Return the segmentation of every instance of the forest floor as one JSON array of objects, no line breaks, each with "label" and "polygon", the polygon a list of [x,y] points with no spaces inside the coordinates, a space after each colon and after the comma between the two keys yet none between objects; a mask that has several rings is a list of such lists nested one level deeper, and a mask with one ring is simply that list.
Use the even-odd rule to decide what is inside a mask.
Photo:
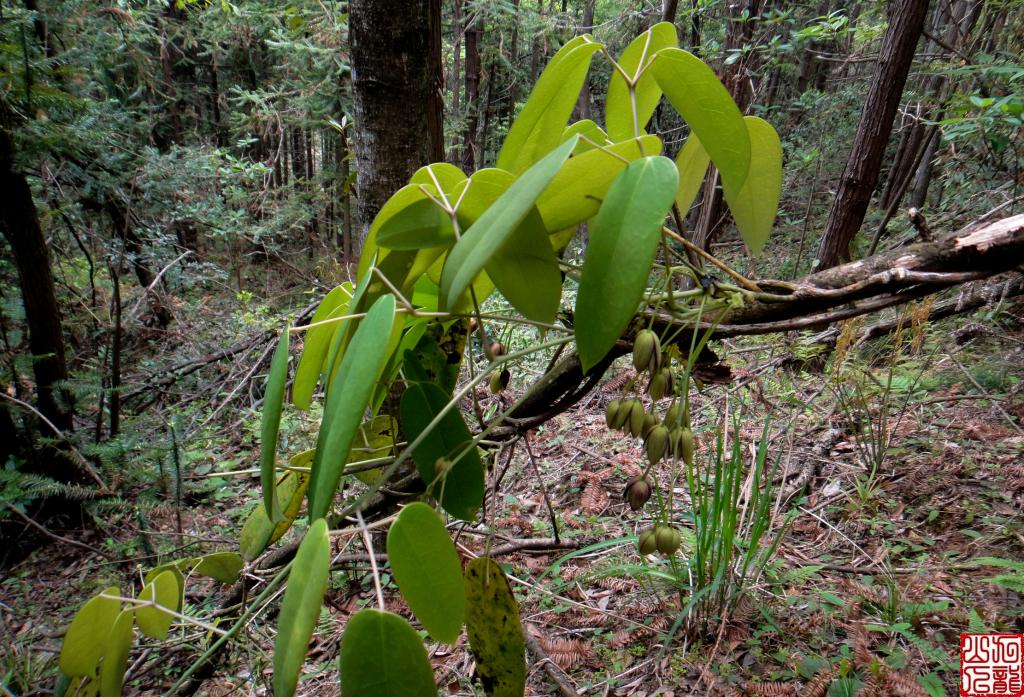
[{"label": "forest floor", "polygon": [[[840,367],[789,337],[746,339],[717,349],[733,369],[732,385],[709,385],[695,394],[693,409],[699,463],[715,450],[711,428],[740,414],[738,434],[743,452],[757,444],[769,415],[769,463],[777,463],[770,541],[781,538],[770,562],[732,590],[726,605],[691,603],[691,581],[681,565],[637,554],[636,535],[654,522],[655,500],[634,514],[621,499],[627,481],[640,473],[644,455],[637,440],[607,429],[603,410],[632,377],[626,361],[618,362],[601,388],[530,436],[529,449],[518,447],[499,488],[486,502],[486,518],[497,532],[488,538],[479,527],[452,525],[458,547],[467,558],[497,547],[520,604],[522,619],[532,638],[527,695],[559,694],[558,679],[581,695],[786,694],[860,694],[956,695],[961,631],[1024,632],[1024,322],[1020,306],[917,326],[897,341],[891,335],[848,351]],[[182,445],[185,472],[179,505],[165,499],[167,461],[129,464],[124,475],[154,502],[142,514],[126,501],[103,508],[98,527],[87,532],[62,532],[110,557],[60,543],[46,544],[5,571],[0,586],[0,675],[17,695],[45,694],[52,685],[62,628],[83,600],[107,585],[129,583],[158,562],[194,553],[237,549],[237,530],[258,497],[258,477],[224,475],[258,466],[256,400],[214,411],[247,368],[242,360],[219,369],[221,389],[204,395],[207,426]],[[298,694],[337,695],[337,645],[347,617],[374,600],[369,564],[357,560],[333,576]],[[267,613],[245,627],[199,695],[268,694],[275,619]],[[208,640],[206,632],[183,626],[164,645],[146,645],[132,654],[128,694],[161,694]],[[457,646],[427,645],[443,694],[480,694],[472,682],[473,662],[464,637]],[[185,611],[211,623],[223,587],[202,579],[189,584]],[[675,502],[675,521],[687,529],[687,481],[666,462],[655,473]],[[285,419],[285,448],[309,440],[313,422]],[[332,537],[337,554],[364,554],[359,535]],[[561,549],[513,549],[523,541],[553,538],[553,519]],[[388,608],[410,616],[383,567]],[[885,435],[874,447],[854,435],[852,423]],[[516,384],[506,395],[479,395],[484,410],[515,394]],[[151,472],[147,488],[139,487],[138,466]],[[837,400],[837,388],[866,402]],[[167,437],[156,425],[141,440]],[[261,328],[249,317],[249,334]],[[685,537],[680,559],[690,552]]]}]

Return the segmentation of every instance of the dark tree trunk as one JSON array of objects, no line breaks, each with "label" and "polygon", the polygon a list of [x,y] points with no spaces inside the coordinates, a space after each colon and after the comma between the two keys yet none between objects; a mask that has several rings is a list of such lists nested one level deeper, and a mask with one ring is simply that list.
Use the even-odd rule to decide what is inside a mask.
[{"label": "dark tree trunk", "polygon": [[[453,19],[454,31],[452,68],[448,78],[447,90],[451,97],[451,113],[457,121],[461,115],[461,97],[460,82],[462,74],[462,53],[463,35],[462,10],[463,0],[454,0],[454,14]],[[461,163],[461,154],[458,140],[454,140],[447,154],[447,160],[455,165]]]},{"label": "dark tree trunk", "polygon": [[351,0],[350,5],[350,31],[355,133],[354,138],[358,193],[357,215],[360,246],[374,217],[389,197],[406,183],[415,170],[429,161],[436,148],[431,142],[427,105],[431,102],[436,69],[430,62],[430,23],[428,3],[417,0]]},{"label": "dark tree trunk", "polygon": [[[58,386],[68,378],[64,340],[60,315],[47,245],[40,225],[29,185],[24,174],[15,170],[12,143],[8,131],[0,130],[0,189],[4,197],[4,205],[0,207],[0,226],[12,250],[28,327],[29,347],[33,356],[32,367],[36,385],[39,412],[66,434],[73,430],[72,396]],[[62,481],[74,481],[69,473],[53,473]],[[54,435],[43,426],[42,430],[48,437]]]},{"label": "dark tree trunk", "polygon": [[479,19],[471,15],[466,19],[465,38],[465,106],[467,113],[466,125],[464,135],[462,166],[465,171],[470,172],[475,169],[478,151],[477,132],[479,121],[479,92],[480,78],[482,66],[481,62],[480,41],[483,33],[481,24]]},{"label": "dark tree trunk", "polygon": [[678,0],[664,0],[661,21],[664,22],[674,23],[675,21],[678,9]]},{"label": "dark tree trunk", "polygon": [[441,0],[428,0],[429,26],[429,47],[430,93],[427,105],[428,130],[430,137],[430,153],[428,159],[432,162],[440,162],[444,160],[444,83],[442,49],[442,21]]},{"label": "dark tree trunk", "polygon": [[890,23],[882,42],[877,68],[870,82],[855,140],[833,203],[819,249],[819,268],[830,268],[849,256],[849,246],[862,224],[873,192],[877,183],[882,159],[928,9],[928,0],[898,0],[891,5]]}]

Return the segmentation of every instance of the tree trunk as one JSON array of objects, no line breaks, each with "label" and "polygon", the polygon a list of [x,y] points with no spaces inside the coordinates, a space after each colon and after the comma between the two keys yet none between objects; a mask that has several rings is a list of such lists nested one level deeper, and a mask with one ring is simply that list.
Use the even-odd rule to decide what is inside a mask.
[{"label": "tree trunk", "polygon": [[855,140],[833,203],[819,249],[819,268],[830,268],[849,256],[849,246],[863,222],[873,192],[877,183],[882,159],[928,9],[928,0],[896,0],[892,6],[889,26],[882,41],[877,68],[869,86]]},{"label": "tree trunk", "polygon": [[465,38],[465,107],[467,114],[463,149],[462,166],[465,171],[471,172],[475,169],[478,151],[477,131],[479,122],[479,91],[481,68],[481,62],[480,41],[483,33],[480,19],[471,15],[466,17]]},{"label": "tree trunk", "polygon": [[[590,84],[590,74],[588,73],[587,77],[584,81],[577,103],[578,119],[589,119],[591,111],[590,106],[590,99],[591,95]],[[595,5],[597,0],[586,0],[584,6],[581,31],[585,33],[591,33],[593,30]]]},{"label": "tree trunk", "polygon": [[[8,131],[0,130],[0,191],[4,192],[5,203],[0,209],[0,226],[11,248],[19,279],[20,289],[28,327],[29,347],[33,356],[32,367],[36,384],[38,407],[41,414],[64,433],[69,433],[73,426],[72,396],[58,386],[68,378],[63,331],[47,245],[40,225],[29,185],[24,174],[14,170],[13,147]],[[62,481],[74,481],[69,473],[53,473]],[[49,437],[54,434],[44,427],[42,431]]]},{"label": "tree trunk", "polygon": [[664,22],[674,23],[675,21],[678,9],[678,0],[664,0],[661,21]]},{"label": "tree trunk", "polygon": [[350,5],[350,34],[354,120],[354,147],[358,186],[357,221],[360,247],[374,217],[389,197],[406,183],[415,170],[429,161],[436,148],[431,142],[428,111],[437,70],[430,62],[430,23],[428,3],[416,0],[351,0]]}]

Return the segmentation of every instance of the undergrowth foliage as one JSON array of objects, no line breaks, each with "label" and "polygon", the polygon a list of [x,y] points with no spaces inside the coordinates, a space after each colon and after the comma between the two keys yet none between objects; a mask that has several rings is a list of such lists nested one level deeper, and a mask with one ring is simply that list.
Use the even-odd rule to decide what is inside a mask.
[{"label": "undergrowth foliage", "polygon": [[[501,392],[520,361],[549,349],[575,355],[583,372],[599,377],[632,341],[638,376],[608,422],[643,440],[649,467],[626,491],[634,511],[654,499],[657,524],[639,537],[640,573],[671,581],[684,603],[675,625],[706,632],[759,579],[781,538],[771,487],[778,461],[767,451],[768,424],[750,463],[738,434],[739,416],[709,435],[714,447],[699,452],[690,421],[689,396],[697,364],[715,324],[752,293],[742,284],[710,279],[688,258],[681,232],[666,224],[671,211],[688,209],[710,164],[715,165],[740,236],[755,255],[763,248],[775,218],[781,184],[781,145],[773,127],[758,117],[744,117],[710,67],[678,47],[674,25],[663,23],[648,29],[615,58],[587,34],[571,40],[550,60],[509,132],[494,167],[467,174],[449,163],[425,165],[384,205],[369,231],[355,280],[329,292],[307,325],[287,328],[275,352],[264,400],[261,464],[262,499],[243,526],[240,551],[184,560],[151,570],[135,599],[108,588],[84,605],[69,629],[60,659],[70,693],[92,689],[117,695],[136,630],[161,642],[177,622],[209,631],[207,651],[180,677],[172,693],[285,586],[274,650],[273,688],[277,696],[294,694],[331,573],[330,527],[347,518],[358,519],[374,571],[378,607],[360,610],[349,620],[340,647],[340,684],[344,695],[436,695],[433,673],[421,640],[407,620],[387,610],[362,513],[374,493],[395,474],[413,467],[427,489],[422,502],[404,507],[388,532],[388,565],[406,603],[434,641],[456,644],[465,626],[479,677],[487,694],[523,694],[525,683],[524,638],[515,597],[501,566],[486,557],[471,561],[464,573],[443,517],[479,524],[492,448],[522,437],[526,429],[509,419],[531,394],[469,427],[458,404],[485,383]],[[182,611],[185,585],[195,574],[230,583],[298,520],[305,499],[309,526],[292,562],[270,582],[229,629],[211,626]],[[278,451],[278,428],[285,405],[291,339],[301,333],[304,343],[290,392],[293,407],[307,410],[322,385],[323,413],[315,448],[286,456]],[[587,119],[566,126],[592,62],[599,54],[612,65],[603,126]],[[644,128],[663,98],[689,124],[690,136],[674,160],[662,155],[663,143]],[[542,331],[539,344],[509,352],[494,337],[501,322],[521,323]],[[584,221],[591,237],[581,267],[566,263],[562,254]],[[497,289],[522,319],[485,314],[480,306]],[[660,460],[672,463],[673,482],[657,482],[652,469]],[[563,284],[579,285],[573,308],[563,307]],[[475,363],[471,332],[484,351],[483,369]],[[673,496],[676,479],[685,483],[688,501]],[[547,645],[551,652],[572,656],[575,647]],[[458,383],[463,363],[471,378]],[[344,487],[355,478],[366,487]]]}]

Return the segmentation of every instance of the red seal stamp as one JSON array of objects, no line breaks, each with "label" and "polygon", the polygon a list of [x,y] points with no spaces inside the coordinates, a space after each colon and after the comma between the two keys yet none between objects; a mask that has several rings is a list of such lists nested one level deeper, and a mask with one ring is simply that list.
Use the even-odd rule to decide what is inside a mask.
[{"label": "red seal stamp", "polygon": [[961,697],[1024,697],[1024,634],[960,634],[961,671],[960,692]]}]

